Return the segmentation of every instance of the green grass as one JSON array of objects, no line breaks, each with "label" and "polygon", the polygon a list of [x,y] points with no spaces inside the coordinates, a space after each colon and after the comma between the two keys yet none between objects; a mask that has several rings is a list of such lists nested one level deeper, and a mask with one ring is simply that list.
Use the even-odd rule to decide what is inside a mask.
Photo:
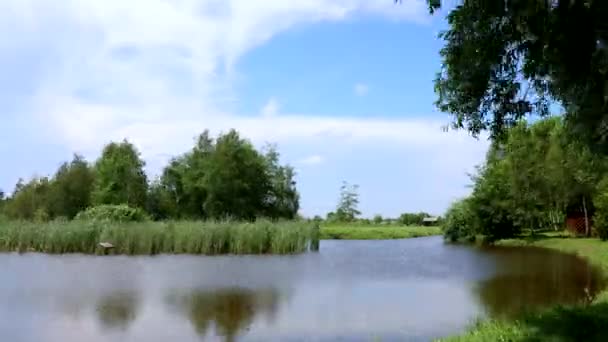
[{"label": "green grass", "polygon": [[398,239],[411,238],[435,235],[442,235],[440,227],[410,226],[394,226],[368,225],[330,224],[332,225],[323,225],[320,230],[320,235],[321,239],[338,239],[359,240],[382,239]]},{"label": "green grass", "polygon": [[76,221],[43,223],[8,221],[0,221],[0,250],[5,251],[57,253],[76,253],[99,254],[106,252],[99,246],[99,242],[110,242],[115,248],[110,250],[112,254],[142,255],[187,253],[212,255],[217,254],[283,254],[304,252],[318,249],[319,229],[314,224],[294,221],[274,222],[260,220],[253,223],[196,221],[122,223],[95,221]]},{"label": "green grass", "polygon": [[[444,339],[441,341],[470,341],[474,342],[499,341],[608,341],[608,290],[604,290],[595,297],[590,303],[570,306],[557,306],[553,308],[535,313],[527,314],[514,321],[500,320],[490,320],[477,322],[468,331],[461,335]],[[543,234],[533,239],[529,238],[505,240],[497,242],[501,245],[512,246],[535,246],[553,249],[578,255],[586,258],[592,263],[601,267],[604,271],[608,271],[608,243],[592,238],[574,238],[559,234]]]}]

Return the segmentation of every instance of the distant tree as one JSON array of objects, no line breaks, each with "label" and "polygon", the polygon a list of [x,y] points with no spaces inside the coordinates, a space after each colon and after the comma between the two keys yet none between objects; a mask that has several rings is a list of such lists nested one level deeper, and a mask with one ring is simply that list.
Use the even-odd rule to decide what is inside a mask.
[{"label": "distant tree", "polygon": [[132,207],[145,208],[148,183],[144,168],[145,164],[135,146],[126,140],[120,143],[111,143],[105,146],[100,157],[95,164],[95,171],[96,175],[92,195],[92,199],[93,205],[110,204],[126,204]]},{"label": "distant tree", "polygon": [[95,179],[93,170],[82,156],[74,155],[73,161],[62,164],[54,176],[51,182],[49,210],[52,217],[65,217],[71,219],[78,213],[90,206],[94,180]]},{"label": "distant tree", "polygon": [[41,220],[49,218],[49,196],[51,187],[49,179],[45,177],[40,178],[36,177],[25,184],[21,178],[15,187],[15,191],[6,205],[5,211],[8,216],[15,219],[32,220],[36,218]]},{"label": "distant tree", "polygon": [[373,218],[373,223],[376,224],[382,224],[383,222],[383,218],[380,214],[376,214]]},{"label": "distant tree", "polygon": [[340,197],[336,212],[336,218],[341,221],[350,222],[354,221],[358,215],[362,213],[358,210],[359,198],[358,189],[358,185],[351,185],[344,180],[340,189]]},{"label": "distant tree", "polygon": [[400,224],[407,225],[420,225],[423,223],[423,219],[426,217],[430,217],[431,215],[427,213],[423,212],[418,212],[420,213],[405,213],[401,214],[397,220]]}]

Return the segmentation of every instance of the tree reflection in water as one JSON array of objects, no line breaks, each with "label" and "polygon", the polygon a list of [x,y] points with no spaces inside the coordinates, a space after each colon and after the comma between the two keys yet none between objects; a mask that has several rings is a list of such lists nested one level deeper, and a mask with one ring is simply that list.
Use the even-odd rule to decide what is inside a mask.
[{"label": "tree reflection in water", "polygon": [[239,334],[249,328],[257,315],[265,315],[268,319],[273,320],[277,312],[280,297],[278,291],[274,289],[257,290],[238,288],[226,288],[211,290],[195,290],[188,293],[172,293],[167,296],[167,301],[171,307],[175,308],[189,319],[198,334],[203,337],[207,335],[211,326],[215,327],[215,334],[224,337],[225,341],[234,341]]},{"label": "tree reflection in water", "polygon": [[475,290],[478,297],[486,312],[493,317],[514,317],[524,312],[550,306],[556,304],[574,304],[591,300],[596,293],[604,288],[606,281],[600,270],[579,257],[549,250],[534,248],[493,248],[491,252],[496,262],[495,266],[499,274],[478,284]]},{"label": "tree reflection in water", "polygon": [[140,303],[140,299],[136,291],[125,290],[127,291],[114,292],[105,295],[99,298],[96,304],[97,317],[103,328],[110,330],[120,330],[125,331],[131,323],[135,320],[138,308]]}]

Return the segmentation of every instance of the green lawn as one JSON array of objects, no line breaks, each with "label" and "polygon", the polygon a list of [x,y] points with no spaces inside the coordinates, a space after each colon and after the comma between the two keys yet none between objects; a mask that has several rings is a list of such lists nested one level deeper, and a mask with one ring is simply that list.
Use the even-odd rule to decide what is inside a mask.
[{"label": "green lawn", "polygon": [[[608,341],[608,290],[604,290],[589,304],[554,308],[533,314],[526,315],[515,321],[507,321],[493,320],[478,322],[468,331],[462,335],[445,339],[442,341],[527,341]],[[534,240],[526,239],[515,239],[502,241],[498,244],[511,246],[528,245],[537,246],[577,254],[608,271],[608,243],[592,238],[571,238],[546,235]]]},{"label": "green lawn", "polygon": [[320,239],[345,239],[349,240],[396,239],[412,238],[435,235],[442,235],[440,227],[408,226],[393,226],[371,225],[359,225],[337,224],[335,225],[322,225],[320,232]]}]

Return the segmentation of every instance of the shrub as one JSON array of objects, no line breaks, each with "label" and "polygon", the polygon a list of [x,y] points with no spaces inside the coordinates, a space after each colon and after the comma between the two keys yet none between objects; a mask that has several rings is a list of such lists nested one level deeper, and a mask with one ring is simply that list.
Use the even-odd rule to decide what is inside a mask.
[{"label": "shrub", "polygon": [[475,238],[476,228],[476,221],[475,214],[471,207],[471,200],[469,198],[455,202],[451,205],[446,214],[442,224],[445,238],[453,242],[467,240],[472,240]]},{"label": "shrub", "polygon": [[75,219],[78,220],[99,221],[122,222],[140,222],[149,220],[149,218],[143,210],[138,208],[133,208],[123,204],[124,205],[101,205],[89,208],[76,215]]}]

